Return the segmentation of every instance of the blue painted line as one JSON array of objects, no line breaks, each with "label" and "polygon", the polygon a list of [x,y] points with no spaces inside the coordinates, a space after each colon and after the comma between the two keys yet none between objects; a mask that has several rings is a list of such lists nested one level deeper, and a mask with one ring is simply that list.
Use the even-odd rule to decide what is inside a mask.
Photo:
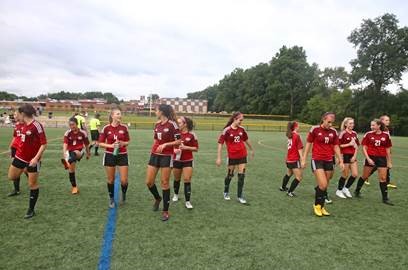
[{"label": "blue painted line", "polygon": [[117,212],[117,206],[119,202],[119,196],[120,178],[119,174],[116,174],[114,185],[114,189],[115,207],[109,209],[107,222],[105,226],[105,230],[103,238],[102,246],[100,255],[99,259],[98,268],[100,270],[109,270],[111,262],[111,257],[113,242],[115,235],[116,224]]}]

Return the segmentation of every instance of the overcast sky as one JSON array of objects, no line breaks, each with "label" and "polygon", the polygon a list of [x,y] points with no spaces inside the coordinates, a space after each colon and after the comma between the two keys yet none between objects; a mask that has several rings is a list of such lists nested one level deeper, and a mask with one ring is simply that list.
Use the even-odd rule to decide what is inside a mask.
[{"label": "overcast sky", "polygon": [[[396,14],[401,26],[408,25],[408,5],[406,1],[377,1],[373,0],[327,1],[205,0],[124,1],[80,0],[58,1],[36,1],[0,0],[0,90],[7,90],[20,95],[33,96],[43,93],[65,90],[80,92],[84,90],[111,91],[120,98],[131,99],[150,92],[157,93],[162,97],[185,97],[186,93],[200,90],[217,82],[236,67],[247,68],[262,62],[268,62],[283,45],[291,46],[298,45],[305,48],[310,63],[315,62],[322,68],[326,67],[343,66],[350,70],[349,62],[355,55],[355,48],[346,40],[351,31],[359,26],[364,18],[373,18],[388,12]],[[404,75],[404,86],[408,88],[408,76]]]}]

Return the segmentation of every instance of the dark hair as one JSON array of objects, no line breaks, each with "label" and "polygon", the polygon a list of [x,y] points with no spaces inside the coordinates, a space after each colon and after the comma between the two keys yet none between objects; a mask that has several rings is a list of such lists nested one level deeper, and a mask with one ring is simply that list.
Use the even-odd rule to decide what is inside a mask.
[{"label": "dark hair", "polygon": [[335,113],[333,112],[325,112],[321,117],[320,125],[321,124],[322,124],[326,117],[330,115],[334,115],[335,117]]},{"label": "dark hair", "polygon": [[69,122],[73,122],[77,125],[78,125],[78,121],[77,118],[73,117],[72,116],[69,120]]},{"label": "dark hair", "polygon": [[387,130],[386,129],[386,127],[383,122],[379,119],[373,119],[372,122],[374,122],[378,125],[380,126],[380,130],[383,131]]},{"label": "dark hair", "polygon": [[157,108],[158,110],[162,112],[164,116],[168,118],[169,120],[173,121],[177,121],[177,117],[175,112],[172,106],[170,105],[164,104],[160,104]]},{"label": "dark hair", "polygon": [[298,125],[299,124],[295,121],[289,121],[287,125],[287,129],[286,134],[287,138],[291,139],[293,136],[292,132],[293,132],[294,130]]},{"label": "dark hair", "polygon": [[234,112],[230,118],[227,123],[224,127],[224,129],[232,124],[238,116],[242,114],[241,112],[237,111],[238,112]]},{"label": "dark hair", "polygon": [[187,117],[181,116],[183,117],[180,117],[185,123],[188,130],[188,131],[192,131],[194,128],[194,124],[193,120]]},{"label": "dark hair", "polygon": [[100,116],[99,112],[98,114],[97,112],[95,115],[95,118],[99,118]]},{"label": "dark hair", "polygon": [[18,109],[19,113],[24,113],[26,116],[31,117],[35,116],[36,115],[36,111],[34,107],[30,104],[26,104],[28,103],[21,105]]}]

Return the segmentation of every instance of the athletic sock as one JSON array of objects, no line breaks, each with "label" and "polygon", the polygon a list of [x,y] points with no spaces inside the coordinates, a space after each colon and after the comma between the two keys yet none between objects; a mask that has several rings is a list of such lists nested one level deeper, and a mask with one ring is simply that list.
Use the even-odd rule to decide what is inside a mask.
[{"label": "athletic sock", "polygon": [[174,193],[178,195],[179,193],[180,184],[180,180],[176,180],[175,178],[173,185],[174,189]]},{"label": "athletic sock", "polygon": [[166,189],[168,190],[162,190],[163,200],[163,211],[168,211],[170,202],[170,189]]},{"label": "athletic sock", "polygon": [[317,186],[316,188],[315,186],[315,205],[321,205],[322,208],[324,206],[325,198],[325,192],[322,190]]},{"label": "athletic sock", "polygon": [[98,150],[99,146],[95,146],[95,154],[98,154]]},{"label": "athletic sock", "polygon": [[348,189],[352,186],[356,178],[352,176],[351,175],[348,179],[346,185],[344,186]]},{"label": "athletic sock", "polygon": [[338,190],[342,190],[345,185],[345,183],[346,179],[342,176],[339,178],[338,185]]},{"label": "athletic sock", "polygon": [[388,192],[387,183],[385,182],[380,182],[379,184],[382,196],[382,200],[385,201],[389,200],[388,199]]},{"label": "athletic sock", "polygon": [[20,191],[20,177],[17,178],[17,179],[13,181],[14,189],[17,193],[18,192]]},{"label": "athletic sock", "polygon": [[390,170],[388,167],[387,172],[386,183],[389,184],[390,182],[390,176],[391,178],[390,174]]},{"label": "athletic sock", "polygon": [[30,190],[29,207],[30,210],[34,210],[39,194],[39,188],[35,189]]},{"label": "athletic sock", "polygon": [[185,182],[184,185],[184,189],[185,199],[186,201],[190,201],[191,193],[191,182]]},{"label": "athletic sock", "polygon": [[112,200],[114,197],[114,184],[107,183],[108,192],[109,194],[109,196]]},{"label": "athletic sock", "polygon": [[290,176],[289,176],[285,174],[285,175],[282,180],[282,188],[285,189],[287,188],[287,185],[290,179]]},{"label": "athletic sock", "polygon": [[229,191],[229,186],[233,176],[234,175],[228,174],[225,179],[224,182],[224,193],[228,193]]},{"label": "athletic sock", "polygon": [[361,189],[365,182],[365,180],[361,177],[360,177],[357,183],[356,192],[360,192]]},{"label": "athletic sock", "polygon": [[156,200],[162,199],[161,198],[158,192],[157,188],[155,184],[153,184],[150,188],[149,186],[149,190],[152,194]]},{"label": "athletic sock", "polygon": [[128,183],[124,184],[121,184],[121,189],[123,194],[126,194],[128,187]]},{"label": "athletic sock", "polygon": [[294,191],[300,182],[296,177],[292,182],[288,191],[288,193],[290,192],[294,192]]},{"label": "athletic sock", "polygon": [[245,173],[238,173],[238,185],[237,194],[238,198],[242,198],[242,194],[244,185],[245,177]]},{"label": "athletic sock", "polygon": [[69,172],[69,179],[71,183],[72,187],[76,187],[76,185],[75,172]]}]

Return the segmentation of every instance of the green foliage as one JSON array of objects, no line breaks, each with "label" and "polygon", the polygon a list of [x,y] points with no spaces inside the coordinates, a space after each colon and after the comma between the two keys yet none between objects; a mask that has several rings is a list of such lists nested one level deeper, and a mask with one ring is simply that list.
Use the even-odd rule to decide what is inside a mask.
[{"label": "green foliage", "polygon": [[0,100],[5,100],[10,101],[14,100],[18,98],[18,96],[14,94],[6,92],[7,91],[0,91]]}]

